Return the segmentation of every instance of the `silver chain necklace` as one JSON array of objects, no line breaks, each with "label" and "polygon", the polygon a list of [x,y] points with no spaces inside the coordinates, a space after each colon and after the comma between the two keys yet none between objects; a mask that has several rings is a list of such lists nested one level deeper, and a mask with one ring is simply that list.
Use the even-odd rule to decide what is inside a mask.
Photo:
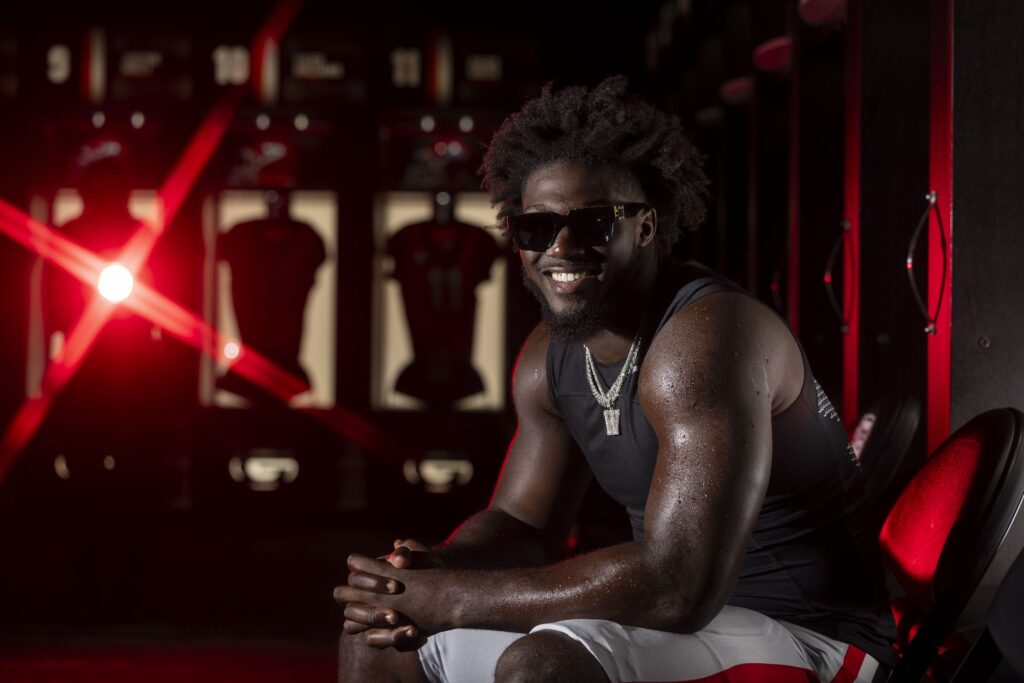
[{"label": "silver chain necklace", "polygon": [[634,339],[629,349],[623,366],[616,379],[606,393],[601,388],[601,379],[598,374],[589,348],[584,344],[588,382],[593,395],[598,404],[604,409],[603,414],[605,422],[607,435],[612,436],[619,435],[620,409],[613,408],[626,377],[634,371],[641,340],[639,333]]}]

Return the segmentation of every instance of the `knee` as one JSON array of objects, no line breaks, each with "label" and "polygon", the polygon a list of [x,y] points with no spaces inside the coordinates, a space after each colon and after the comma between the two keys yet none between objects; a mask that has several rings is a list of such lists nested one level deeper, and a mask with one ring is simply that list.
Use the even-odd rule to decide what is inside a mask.
[{"label": "knee", "polygon": [[498,660],[495,672],[495,683],[543,683],[580,682],[609,683],[606,675],[598,662],[580,643],[565,635],[551,631],[542,631],[519,638],[505,650]]},{"label": "knee", "polygon": [[426,680],[416,652],[402,652],[392,649],[378,649],[368,646],[361,635],[344,635],[340,637],[338,652],[338,683],[351,683],[369,681],[384,683],[422,683]]},{"label": "knee", "polygon": [[366,645],[363,641],[362,636],[344,634],[340,637],[338,651],[338,683],[352,683],[357,681],[380,680],[397,680],[388,669],[389,662],[385,656],[387,652],[376,650]]},{"label": "knee", "polygon": [[338,651],[338,683],[345,683],[352,680],[356,680],[364,673],[365,663],[360,661],[365,647],[357,647],[357,638],[342,634],[339,640]]}]

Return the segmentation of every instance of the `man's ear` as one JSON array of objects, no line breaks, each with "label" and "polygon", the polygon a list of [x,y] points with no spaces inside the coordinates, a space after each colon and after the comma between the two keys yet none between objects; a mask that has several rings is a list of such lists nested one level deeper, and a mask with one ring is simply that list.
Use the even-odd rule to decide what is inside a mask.
[{"label": "man's ear", "polygon": [[639,236],[639,244],[642,248],[648,246],[654,239],[657,232],[657,219],[656,210],[652,207],[641,214],[641,222]]}]

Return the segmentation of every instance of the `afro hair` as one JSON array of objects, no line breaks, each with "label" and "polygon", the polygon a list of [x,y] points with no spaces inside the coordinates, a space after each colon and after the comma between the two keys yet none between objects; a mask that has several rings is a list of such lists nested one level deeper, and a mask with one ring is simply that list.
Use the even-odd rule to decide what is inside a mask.
[{"label": "afro hair", "polygon": [[556,91],[551,85],[546,86],[539,97],[527,102],[520,111],[508,117],[493,138],[482,162],[483,187],[489,191],[493,205],[500,205],[499,216],[503,217],[522,211],[522,190],[528,176],[536,169],[560,161],[576,162],[585,166],[619,168],[631,173],[658,214],[657,240],[662,251],[667,252],[678,239],[682,228],[694,229],[704,221],[708,180],[702,169],[702,157],[686,137],[677,119],[627,92],[627,79],[621,75],[605,80],[592,89],[577,85]]}]

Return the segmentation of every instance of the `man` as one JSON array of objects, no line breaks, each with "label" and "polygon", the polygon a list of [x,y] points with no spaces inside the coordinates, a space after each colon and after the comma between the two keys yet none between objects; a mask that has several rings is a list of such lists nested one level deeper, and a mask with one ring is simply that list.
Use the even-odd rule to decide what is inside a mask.
[{"label": "man", "polygon": [[[341,680],[519,681],[718,680],[870,680],[879,659],[886,659],[890,624],[876,570],[861,558],[849,513],[859,473],[834,410],[814,380],[799,344],[776,314],[698,263],[676,264],[667,256],[682,224],[695,225],[703,218],[704,177],[699,156],[672,118],[625,94],[625,80],[617,77],[595,87],[547,91],[503,124],[484,159],[485,182],[521,255],[525,282],[541,302],[545,319],[524,344],[515,372],[513,398],[520,422],[491,503],[436,549],[400,540],[386,560],[352,555],[349,582],[334,594],[346,607],[341,649]],[[635,540],[558,562],[567,532],[591,475],[629,511]]]}]

